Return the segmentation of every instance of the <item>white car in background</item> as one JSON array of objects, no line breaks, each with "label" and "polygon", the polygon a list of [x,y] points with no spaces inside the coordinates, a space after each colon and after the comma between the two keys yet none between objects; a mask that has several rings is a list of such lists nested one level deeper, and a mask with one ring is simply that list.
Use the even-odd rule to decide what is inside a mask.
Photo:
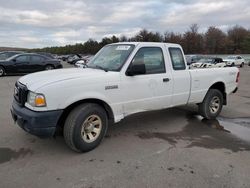
[{"label": "white car in background", "polygon": [[216,68],[225,67],[227,66],[225,62],[223,62],[222,58],[213,57],[209,57],[207,58],[203,58],[201,59],[196,63],[191,64],[190,66],[191,70],[193,68]]},{"label": "white car in background", "polygon": [[233,66],[231,67],[236,66],[243,67],[245,63],[245,59],[238,55],[234,56],[229,56],[225,59],[222,60],[228,65],[226,66]]},{"label": "white car in background", "polygon": [[86,61],[82,59],[83,60],[80,60],[75,63],[75,67],[81,68],[85,68],[87,63]]},{"label": "white car in background", "polygon": [[81,57],[83,58],[79,60],[75,63],[75,67],[84,68],[85,68],[87,64],[93,57],[93,55],[88,55],[83,57]]}]

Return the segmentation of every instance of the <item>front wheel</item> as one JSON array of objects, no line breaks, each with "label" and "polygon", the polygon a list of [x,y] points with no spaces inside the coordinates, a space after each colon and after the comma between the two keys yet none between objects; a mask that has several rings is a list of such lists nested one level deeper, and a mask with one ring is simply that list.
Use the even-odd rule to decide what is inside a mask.
[{"label": "front wheel", "polygon": [[79,152],[87,152],[95,148],[100,144],[106,133],[108,126],[108,121],[106,111],[99,105],[90,103],[86,103],[79,106],[72,110],[68,116],[65,122],[64,129],[64,138],[67,145],[73,150]]},{"label": "front wheel", "polygon": [[54,68],[54,66],[50,65],[46,65],[45,68],[45,70],[53,70]]},{"label": "front wheel", "polygon": [[209,89],[202,103],[199,104],[199,112],[204,118],[209,119],[215,119],[220,113],[222,109],[223,103],[223,96],[221,92],[219,90],[215,89]]},{"label": "front wheel", "polygon": [[240,66],[241,67],[243,68],[244,67],[244,63],[242,62]]},{"label": "front wheel", "polygon": [[1,77],[5,75],[5,71],[3,67],[1,65],[0,68],[0,77]]}]

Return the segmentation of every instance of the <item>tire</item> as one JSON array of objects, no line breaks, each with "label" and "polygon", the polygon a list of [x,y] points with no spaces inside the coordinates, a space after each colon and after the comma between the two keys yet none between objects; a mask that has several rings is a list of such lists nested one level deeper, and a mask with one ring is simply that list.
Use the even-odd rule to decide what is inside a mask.
[{"label": "tire", "polygon": [[53,70],[54,68],[54,66],[52,65],[46,65],[45,68],[45,70]]},{"label": "tire", "polygon": [[199,111],[200,115],[207,119],[216,119],[216,118],[220,113],[222,109],[223,103],[223,96],[221,92],[219,90],[215,89],[209,89],[202,103],[200,103],[198,107],[199,107]]},{"label": "tire", "polygon": [[233,63],[232,62],[231,67],[234,67],[235,65],[235,63]]},{"label": "tire", "polygon": [[5,70],[1,65],[0,67],[0,77],[4,76],[5,74]]},{"label": "tire", "polygon": [[240,66],[241,67],[243,68],[244,67],[244,63],[242,62]]},{"label": "tire", "polygon": [[[72,110],[65,121],[63,133],[66,144],[73,150],[77,152],[87,152],[94,149],[100,144],[106,133],[108,126],[108,120],[106,111],[99,105],[91,103],[85,103],[87,104],[82,104]],[[96,121],[96,125],[90,124]]]}]

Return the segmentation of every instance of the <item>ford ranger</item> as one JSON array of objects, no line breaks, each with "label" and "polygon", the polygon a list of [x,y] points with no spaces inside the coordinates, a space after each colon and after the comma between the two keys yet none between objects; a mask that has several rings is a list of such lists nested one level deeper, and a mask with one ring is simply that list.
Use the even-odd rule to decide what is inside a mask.
[{"label": "ford ranger", "polygon": [[73,68],[40,72],[27,75],[22,77],[16,82],[14,90],[14,98],[11,109],[12,116],[19,126],[31,134],[41,137],[50,137],[54,135],[57,129],[62,128],[66,144],[72,149],[79,152],[84,152],[89,151],[98,146],[104,137],[108,127],[112,123],[117,123],[125,117],[138,112],[168,108],[181,105],[193,104],[197,104],[201,116],[208,119],[213,119],[217,117],[226,103],[228,94],[236,91],[239,77],[239,72],[238,68],[234,67],[203,69],[188,69],[181,46],[177,44],[165,43],[160,43],[128,42],[126,43],[117,43],[108,45],[102,48],[88,64],[83,68]]}]

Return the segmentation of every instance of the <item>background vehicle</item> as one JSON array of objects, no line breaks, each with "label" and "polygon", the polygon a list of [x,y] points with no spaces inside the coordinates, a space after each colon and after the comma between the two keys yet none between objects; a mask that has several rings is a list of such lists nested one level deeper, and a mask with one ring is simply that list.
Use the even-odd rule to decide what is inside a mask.
[{"label": "background vehicle", "polygon": [[39,52],[36,54],[38,54],[49,57],[49,58],[54,59],[55,59],[55,55],[51,54],[52,53],[43,52]]},{"label": "background vehicle", "polygon": [[57,58],[63,61],[66,61],[69,56],[70,55],[58,55],[58,57]]},{"label": "background vehicle", "polygon": [[85,60],[81,59],[83,60],[78,60],[74,65],[76,66],[74,67],[85,68],[87,64]]},{"label": "background vehicle", "polygon": [[17,51],[6,51],[4,52],[0,52],[0,60],[5,60],[17,54],[20,54],[25,52]]},{"label": "background vehicle", "polygon": [[79,59],[80,61],[82,57],[78,54],[73,54],[69,55],[69,56],[66,61],[67,61],[67,63],[71,64],[75,64]]},{"label": "background vehicle", "polygon": [[86,66],[88,63],[93,57],[93,55],[86,55],[88,56],[83,56],[79,61],[78,59],[74,65],[77,67],[82,68],[86,67]]},{"label": "background vehicle", "polygon": [[77,68],[48,71],[27,75],[19,79],[15,86],[14,99],[11,109],[13,119],[26,131],[32,134],[42,137],[48,137],[53,136],[57,128],[62,128],[64,133],[64,138],[68,146],[75,151],[82,152],[90,151],[99,145],[106,133],[109,124],[118,122],[127,116],[139,112],[161,109],[182,105],[191,104],[198,104],[200,114],[207,119],[215,119],[222,110],[222,106],[227,103],[227,95],[237,90],[237,85],[239,77],[239,71],[236,67],[221,69],[215,68],[190,70],[186,64],[182,49],[180,45],[168,43],[135,43],[117,43],[106,46],[99,51],[93,59],[89,62],[87,67],[82,69]]},{"label": "background vehicle", "polygon": [[203,58],[201,59],[197,62],[190,65],[190,68],[210,68],[214,67],[212,68],[218,67],[216,68],[221,67],[226,67],[226,63],[222,61],[224,60],[222,58],[212,57],[206,57],[208,58]]},{"label": "background vehicle", "polygon": [[42,55],[30,53],[23,53],[11,57],[5,60],[0,61],[0,76],[3,76],[4,74],[17,73],[27,73],[45,70],[49,70],[53,69],[62,68],[62,65],[59,60],[52,59],[48,57]]},{"label": "background vehicle", "polygon": [[185,55],[186,61],[188,66],[189,65],[190,65],[197,62],[201,59],[205,57],[202,55]]},{"label": "background vehicle", "polygon": [[229,56],[225,59],[222,60],[228,65],[226,66],[236,66],[243,67],[245,63],[245,61],[241,56],[237,55],[238,56]]}]

